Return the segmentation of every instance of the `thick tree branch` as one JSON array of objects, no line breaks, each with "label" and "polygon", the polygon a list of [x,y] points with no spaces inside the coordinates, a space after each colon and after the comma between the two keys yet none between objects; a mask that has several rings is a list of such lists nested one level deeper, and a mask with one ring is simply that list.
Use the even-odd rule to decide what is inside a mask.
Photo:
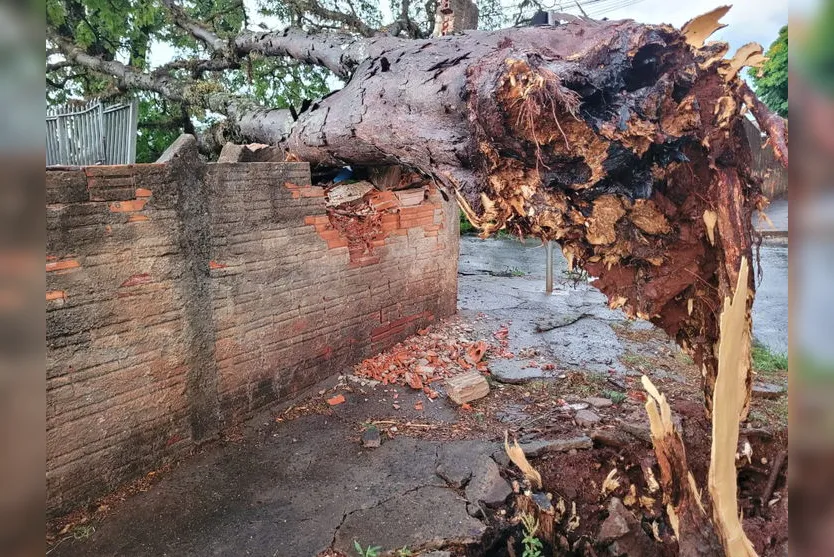
[{"label": "thick tree branch", "polygon": [[322,19],[336,22],[342,24],[347,30],[352,30],[365,37],[370,37],[375,35],[377,30],[367,25],[362,19],[358,17],[352,8],[351,13],[346,13],[328,9],[320,4],[315,0],[296,0],[289,3],[300,13],[315,16]]},{"label": "thick tree branch", "polygon": [[179,101],[185,100],[183,93],[183,85],[169,75],[163,74],[154,75],[143,72],[114,60],[107,60],[89,54],[68,40],[53,33],[48,37],[61,51],[68,61],[87,68],[101,74],[117,79],[123,87],[156,92],[169,99]]},{"label": "thick tree branch", "polygon": [[231,121],[227,127],[234,136],[241,138],[256,138],[273,143],[280,143],[289,135],[293,120],[289,111],[284,109],[266,109],[250,98],[237,96],[219,89],[216,85],[188,79],[176,79],[164,72],[146,73],[116,61],[110,61],[88,54],[67,40],[57,36],[49,37],[69,60],[100,74],[115,78],[123,89],[136,89],[156,92],[165,98],[186,105],[199,106],[226,115]]},{"label": "thick tree branch", "polygon": [[739,80],[738,86],[739,94],[755,118],[761,128],[768,136],[770,144],[777,158],[787,169],[789,160],[788,149],[788,126],[786,120],[772,111],[755,95],[746,82]]},{"label": "thick tree branch", "polygon": [[277,32],[263,32],[247,31],[240,34],[234,39],[234,47],[237,54],[242,56],[253,52],[266,56],[287,56],[308,64],[326,67],[342,78],[349,78],[357,66],[364,61],[379,54],[382,50],[403,44],[404,39],[387,36],[379,36],[369,39],[364,39],[348,33],[311,33],[293,27]]},{"label": "thick tree branch", "polygon": [[206,46],[211,52],[226,55],[228,54],[228,47],[227,43],[208,28],[195,21],[185,13],[182,7],[177,4],[174,0],[161,0],[161,2],[171,14],[175,24],[190,34]]}]

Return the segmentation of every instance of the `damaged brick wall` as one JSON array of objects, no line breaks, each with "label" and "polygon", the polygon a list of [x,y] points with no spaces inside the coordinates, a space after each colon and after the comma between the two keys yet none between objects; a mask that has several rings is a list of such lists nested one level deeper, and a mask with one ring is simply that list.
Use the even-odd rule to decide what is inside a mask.
[{"label": "damaged brick wall", "polygon": [[66,511],[191,451],[195,443],[210,439],[269,403],[288,399],[314,384],[391,345],[437,318],[454,313],[456,304],[457,210],[435,191],[380,192],[391,204],[383,210],[381,229],[361,255],[350,250],[351,240],[329,224],[323,189],[310,185],[309,165],[302,163],[199,163],[192,139],[180,139],[164,163],[51,170],[47,172],[47,502],[50,515]]}]

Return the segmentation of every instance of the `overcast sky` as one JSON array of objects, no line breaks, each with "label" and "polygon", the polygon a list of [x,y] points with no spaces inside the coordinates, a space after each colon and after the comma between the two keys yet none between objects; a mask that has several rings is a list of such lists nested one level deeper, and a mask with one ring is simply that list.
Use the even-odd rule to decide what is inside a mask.
[{"label": "overcast sky", "polygon": [[[744,44],[751,42],[757,42],[763,45],[765,49],[776,39],[779,29],[788,23],[788,0],[730,0],[733,6],[729,13],[721,20],[729,26],[712,35],[711,40],[724,40],[731,44],[731,53]],[[691,18],[728,3],[727,1],[707,0],[643,0],[633,5],[606,13],[605,16],[614,19],[630,18],[644,23],[668,23],[679,27]]]}]

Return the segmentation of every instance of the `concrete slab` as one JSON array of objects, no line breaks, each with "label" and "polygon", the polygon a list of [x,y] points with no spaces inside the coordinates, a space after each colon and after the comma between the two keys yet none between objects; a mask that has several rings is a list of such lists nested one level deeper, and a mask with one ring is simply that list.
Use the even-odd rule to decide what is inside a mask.
[{"label": "concrete slab", "polygon": [[364,547],[372,545],[381,547],[382,551],[393,551],[406,546],[412,551],[424,549],[438,549],[450,543],[468,544],[478,541],[486,530],[486,526],[478,520],[469,516],[466,511],[466,501],[449,488],[433,487],[422,487],[394,496],[371,508],[357,511],[346,516],[334,537],[334,548],[349,554],[354,555],[354,540]]}]

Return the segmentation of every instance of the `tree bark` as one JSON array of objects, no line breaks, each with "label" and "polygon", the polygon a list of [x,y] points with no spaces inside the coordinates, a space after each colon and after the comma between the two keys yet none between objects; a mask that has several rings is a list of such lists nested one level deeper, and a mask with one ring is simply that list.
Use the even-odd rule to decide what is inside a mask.
[{"label": "tree bark", "polygon": [[[732,294],[742,257],[752,260],[753,236],[751,213],[765,203],[750,169],[751,152],[742,127],[744,105],[749,106],[787,158],[786,132],[738,78],[738,60],[724,60],[725,43],[692,46],[683,32],[668,26],[648,26],[629,21],[575,21],[554,27],[522,28],[428,40],[375,44],[344,89],[316,104],[298,119],[283,146],[298,159],[327,166],[401,164],[427,174],[454,193],[470,220],[487,235],[505,227],[519,234],[558,241],[571,264],[587,269],[612,306],[656,323],[677,340],[703,370],[706,405],[710,410],[717,367],[718,316],[723,298]],[[754,282],[751,274],[748,313],[752,303]]]},{"label": "tree bark", "polygon": [[[344,33],[311,33],[290,29],[280,32],[244,32],[223,49],[199,27],[189,30],[214,49],[215,57],[196,64],[233,65],[245,55],[284,56],[325,67],[349,80],[344,88],[313,104],[295,120],[289,111],[264,109],[249,100],[220,92],[205,84],[161,73],[143,73],[114,61],[103,61],[63,44],[67,57],[94,70],[116,76],[129,86],[152,90],[176,101],[205,106],[228,115],[227,130],[237,140],[281,145],[291,157],[324,166],[363,166],[400,165],[430,177],[456,198],[469,219],[487,235],[505,227],[516,233],[559,242],[571,265],[586,269],[613,306],[658,324],[691,354],[703,372],[706,403],[710,410],[717,365],[718,316],[723,298],[731,295],[742,257],[752,261],[751,212],[766,203],[750,170],[751,155],[742,124],[748,108],[768,134],[779,158],[787,165],[787,126],[758,101],[738,75],[741,67],[761,61],[761,47],[746,44],[733,59],[725,59],[726,43],[704,43],[726,8],[695,19],[681,30],[664,25],[644,25],[631,21],[597,21],[576,18],[562,25],[479,32],[422,40],[406,40],[381,34],[367,39]],[[748,312],[752,304],[754,280],[750,274]]]}]

